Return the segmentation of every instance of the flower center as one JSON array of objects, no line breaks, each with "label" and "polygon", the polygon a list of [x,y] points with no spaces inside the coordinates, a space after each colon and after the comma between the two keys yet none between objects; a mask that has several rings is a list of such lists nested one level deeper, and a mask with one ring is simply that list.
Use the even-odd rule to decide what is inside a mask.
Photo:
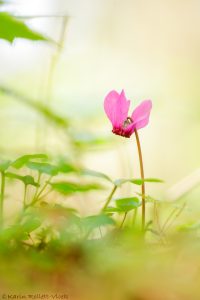
[{"label": "flower center", "polygon": [[131,117],[126,117],[128,118],[124,121],[123,126],[124,129],[128,127],[132,122],[133,124],[133,121]]}]

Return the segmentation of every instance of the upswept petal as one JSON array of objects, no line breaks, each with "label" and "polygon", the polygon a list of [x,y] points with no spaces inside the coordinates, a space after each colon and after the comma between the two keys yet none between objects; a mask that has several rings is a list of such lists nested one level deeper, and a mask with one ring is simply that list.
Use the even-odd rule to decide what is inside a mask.
[{"label": "upswept petal", "polygon": [[123,89],[120,95],[116,91],[112,91],[105,97],[104,104],[104,109],[113,126],[114,127],[118,128],[118,127],[122,126],[128,115],[129,105],[130,107],[130,101],[126,99],[126,97],[124,91]]},{"label": "upswept petal", "polygon": [[[148,124],[149,120],[150,112],[152,107],[152,103],[151,100],[146,100],[136,107],[136,108],[133,112],[131,117],[133,121],[134,126],[133,127],[137,129],[143,128],[144,127]],[[130,128],[126,128],[129,129],[130,131]]]}]

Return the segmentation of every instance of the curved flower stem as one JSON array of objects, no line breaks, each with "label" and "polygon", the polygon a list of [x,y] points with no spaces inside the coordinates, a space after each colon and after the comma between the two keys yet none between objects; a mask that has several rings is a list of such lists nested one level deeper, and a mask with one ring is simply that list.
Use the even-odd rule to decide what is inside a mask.
[{"label": "curved flower stem", "polygon": [[141,178],[143,181],[141,188],[142,194],[142,230],[146,229],[145,228],[145,189],[144,174],[143,161],[141,147],[139,137],[137,130],[136,128],[135,130],[135,135],[137,144],[139,159],[140,166],[140,170]]},{"label": "curved flower stem", "polygon": [[109,204],[117,188],[117,184],[116,186],[115,184],[111,192],[108,197],[106,202],[103,207],[101,211],[103,212],[107,207]]}]

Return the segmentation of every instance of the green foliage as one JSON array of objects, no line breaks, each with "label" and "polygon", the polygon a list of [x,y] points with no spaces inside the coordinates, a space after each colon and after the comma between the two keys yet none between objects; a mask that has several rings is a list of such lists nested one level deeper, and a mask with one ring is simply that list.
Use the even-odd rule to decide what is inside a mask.
[{"label": "green foliage", "polygon": [[127,212],[137,208],[142,205],[141,204],[141,203],[137,197],[131,197],[129,198],[124,198],[116,199],[115,201],[117,209],[118,208],[120,212]]},{"label": "green foliage", "polygon": [[5,160],[3,161],[4,160],[0,161],[0,172],[5,172],[9,167],[11,163],[11,161],[9,160]]},{"label": "green foliage", "polygon": [[69,124],[68,120],[67,119],[62,117],[43,104],[35,101],[26,96],[11,89],[7,87],[0,85],[0,92],[1,92],[5,95],[12,97],[13,99],[18,101],[18,102],[23,104],[29,107],[34,110],[41,115],[48,121],[62,128],[67,128]]},{"label": "green foliage", "polygon": [[4,12],[0,12],[0,38],[8,41],[12,43],[13,42],[15,38],[24,38],[26,39],[38,41],[38,40],[43,41],[48,41],[48,39],[42,35],[32,30],[23,22],[17,19],[8,13]]},{"label": "green foliage", "polygon": [[38,112],[44,116],[47,120],[52,122],[58,126],[60,127],[67,128],[69,124],[67,120],[59,115],[57,114],[46,106],[40,103],[33,102],[32,100],[28,99],[26,99],[26,104],[27,104],[33,108]]},{"label": "green foliage", "polygon": [[88,132],[72,132],[70,135],[75,146],[79,149],[83,151],[86,149],[91,149],[104,146],[110,143],[110,139],[103,137],[96,136],[95,134]]},{"label": "green foliage", "polygon": [[141,185],[146,182],[155,183],[162,183],[164,182],[160,179],[154,178],[145,178],[144,180],[140,179],[118,179],[114,181],[114,184],[117,186],[119,186],[125,183],[129,183],[127,182],[137,185]]},{"label": "green foliage", "polygon": [[16,179],[17,179],[21,181],[26,185],[31,185],[37,187],[39,186],[39,184],[35,182],[34,178],[32,176],[28,175],[23,176],[10,172],[6,172],[5,175],[7,178]]},{"label": "green foliage", "polygon": [[112,181],[108,175],[107,177],[107,175],[100,172],[99,172],[92,170],[86,169],[84,169],[80,171],[81,175],[86,175],[100,178],[104,179],[110,182],[112,182]]},{"label": "green foliage", "polygon": [[64,174],[76,172],[79,172],[79,168],[78,168],[74,165],[68,161],[67,161],[64,159],[59,159],[59,161],[57,163],[57,168],[60,173],[64,173]]},{"label": "green foliage", "polygon": [[50,176],[54,176],[58,174],[58,167],[54,165],[48,163],[32,162],[30,162],[30,161],[26,163],[26,165],[29,169],[38,171],[38,172],[42,174],[43,173],[50,175]]},{"label": "green foliage", "polygon": [[94,229],[98,227],[110,225],[114,225],[115,223],[115,221],[110,217],[104,214],[99,214],[101,215],[95,215],[89,216],[83,219],[82,220],[83,224],[87,229],[89,231]]},{"label": "green foliage", "polygon": [[49,157],[45,154],[32,154],[30,155],[24,155],[18,158],[13,162],[12,161],[11,166],[17,169],[19,169],[26,165],[29,162],[33,160],[39,159],[43,160],[47,160],[48,158]]},{"label": "green foliage", "polygon": [[78,192],[88,192],[92,190],[97,190],[102,189],[102,186],[96,183],[82,184],[83,183],[78,184],[73,182],[54,182],[56,183],[51,183],[52,188],[56,191],[64,195],[67,195],[72,194]]}]

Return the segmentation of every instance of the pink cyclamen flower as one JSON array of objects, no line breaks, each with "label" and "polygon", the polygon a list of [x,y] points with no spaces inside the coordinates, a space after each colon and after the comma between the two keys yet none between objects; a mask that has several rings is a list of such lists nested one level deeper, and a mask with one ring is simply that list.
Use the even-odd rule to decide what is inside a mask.
[{"label": "pink cyclamen flower", "polygon": [[116,91],[109,92],[104,101],[104,108],[107,116],[111,122],[113,127],[112,132],[117,135],[120,135],[124,137],[129,138],[133,134],[135,130],[141,129],[147,125],[149,121],[150,112],[152,107],[152,103],[151,100],[146,100],[142,102],[135,109],[129,118],[128,113],[130,104],[130,100],[127,100],[123,89],[119,95]]}]

